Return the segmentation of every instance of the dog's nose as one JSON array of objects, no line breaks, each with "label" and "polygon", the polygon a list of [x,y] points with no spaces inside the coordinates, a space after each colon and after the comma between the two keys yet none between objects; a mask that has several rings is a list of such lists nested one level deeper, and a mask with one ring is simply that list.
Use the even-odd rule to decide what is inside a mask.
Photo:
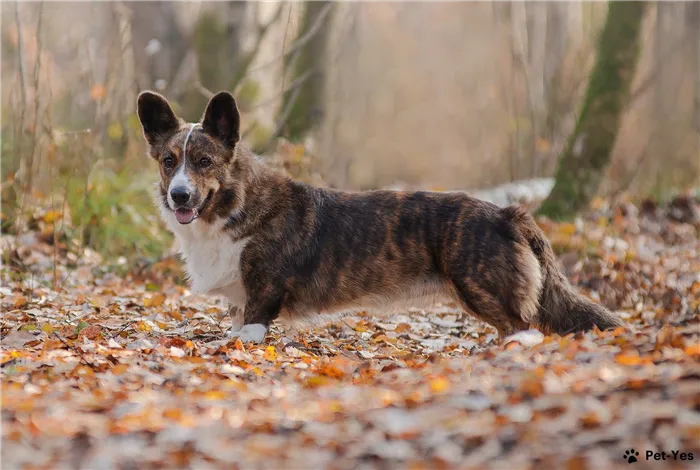
[{"label": "dog's nose", "polygon": [[183,187],[174,187],[170,192],[171,198],[175,203],[180,205],[185,204],[189,201],[190,197],[190,193],[188,192],[187,188]]}]

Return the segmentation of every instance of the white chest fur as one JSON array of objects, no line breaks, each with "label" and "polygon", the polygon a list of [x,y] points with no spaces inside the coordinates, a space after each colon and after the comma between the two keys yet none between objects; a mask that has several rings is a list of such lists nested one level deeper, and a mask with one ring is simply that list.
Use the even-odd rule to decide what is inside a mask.
[{"label": "white chest fur", "polygon": [[250,238],[233,241],[229,233],[223,230],[224,220],[214,224],[206,224],[198,219],[187,225],[180,225],[171,211],[164,209],[162,215],[171,230],[178,239],[181,254],[186,263],[187,274],[191,284],[190,288],[193,294],[215,294],[225,296],[233,306],[245,307],[246,295],[242,280],[240,265],[241,256]]}]

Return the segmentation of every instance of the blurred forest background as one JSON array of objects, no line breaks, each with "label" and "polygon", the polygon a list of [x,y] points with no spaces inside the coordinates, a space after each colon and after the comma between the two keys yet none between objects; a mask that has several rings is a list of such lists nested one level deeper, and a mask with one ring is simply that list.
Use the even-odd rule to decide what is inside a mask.
[{"label": "blurred forest background", "polygon": [[[40,201],[51,210],[42,212],[47,237],[64,236],[73,243],[112,255],[136,251],[143,256],[157,255],[168,242],[148,194],[157,178],[156,164],[147,157],[135,109],[137,93],[145,89],[156,89],[170,100],[178,114],[190,121],[198,120],[212,92],[232,90],[242,111],[244,143],[304,181],[341,188],[365,189],[382,187],[475,190],[524,179],[552,177],[576,119],[596,57],[596,44],[608,10],[606,2],[476,2],[454,3],[412,2],[2,2],[2,231],[19,233],[33,219],[20,216]],[[621,126],[600,191],[604,196],[620,192],[662,199],[681,190],[700,187],[700,2],[660,2],[647,4],[641,34],[641,53]]]}]

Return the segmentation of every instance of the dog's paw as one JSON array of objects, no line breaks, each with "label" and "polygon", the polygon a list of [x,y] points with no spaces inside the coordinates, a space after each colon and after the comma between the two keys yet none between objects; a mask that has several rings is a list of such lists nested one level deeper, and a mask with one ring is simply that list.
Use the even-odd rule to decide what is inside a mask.
[{"label": "dog's paw", "polygon": [[240,330],[236,331],[231,330],[227,333],[227,337],[232,338],[236,338],[240,339],[244,343],[248,342],[255,343],[262,343],[265,337],[267,331],[267,327],[261,324],[248,324],[243,326]]}]

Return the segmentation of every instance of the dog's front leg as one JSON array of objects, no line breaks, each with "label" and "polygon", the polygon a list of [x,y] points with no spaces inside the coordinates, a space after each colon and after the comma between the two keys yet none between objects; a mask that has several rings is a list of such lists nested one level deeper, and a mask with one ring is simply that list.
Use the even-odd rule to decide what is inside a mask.
[{"label": "dog's front leg", "polygon": [[236,305],[229,304],[228,313],[230,317],[231,321],[231,328],[229,332],[237,332],[243,327],[244,323],[243,309]]},{"label": "dog's front leg", "polygon": [[272,294],[272,289],[267,288],[259,292],[250,292],[248,298],[243,316],[243,327],[238,331],[231,331],[228,336],[232,338],[238,337],[242,342],[262,343],[270,325],[276,319],[280,312],[282,301],[282,293],[275,291]]}]

